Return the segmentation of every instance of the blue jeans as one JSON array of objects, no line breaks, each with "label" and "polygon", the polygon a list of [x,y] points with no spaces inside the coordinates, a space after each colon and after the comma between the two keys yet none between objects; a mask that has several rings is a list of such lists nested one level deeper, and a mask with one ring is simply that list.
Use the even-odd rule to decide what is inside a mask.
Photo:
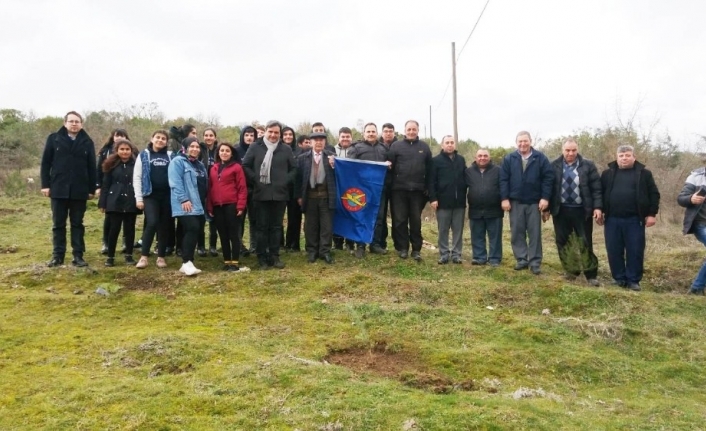
[{"label": "blue jeans", "polygon": [[[486,262],[499,264],[502,259],[502,240],[503,220],[502,216],[497,218],[478,218],[470,219],[470,227],[472,251],[472,260],[484,263]],[[486,252],[486,235],[487,233],[489,250]]]},{"label": "blue jeans", "polygon": [[645,233],[645,223],[638,217],[609,217],[605,221],[605,241],[609,264],[613,280],[624,283],[639,283],[643,275],[644,251],[646,242]]},{"label": "blue jeans", "polygon": [[[691,290],[698,291],[704,290],[706,286],[706,260],[701,267],[696,277],[691,286]],[[706,245],[706,225],[694,225],[693,232],[697,240],[699,240],[702,244]]]}]

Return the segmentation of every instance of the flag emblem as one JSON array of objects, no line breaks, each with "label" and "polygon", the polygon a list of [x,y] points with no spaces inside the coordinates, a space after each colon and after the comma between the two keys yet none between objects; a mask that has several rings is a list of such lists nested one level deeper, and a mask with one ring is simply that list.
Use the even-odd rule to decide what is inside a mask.
[{"label": "flag emblem", "polygon": [[342,204],[347,211],[356,212],[361,210],[365,207],[367,202],[365,193],[361,189],[354,187],[350,187],[352,188],[347,189],[341,197]]}]

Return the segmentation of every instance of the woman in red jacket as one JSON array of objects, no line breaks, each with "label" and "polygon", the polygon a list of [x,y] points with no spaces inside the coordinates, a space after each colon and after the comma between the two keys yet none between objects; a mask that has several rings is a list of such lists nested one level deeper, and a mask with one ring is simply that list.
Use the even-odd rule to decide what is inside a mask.
[{"label": "woman in red jacket", "polygon": [[239,270],[238,262],[240,250],[240,234],[241,218],[247,203],[247,187],[244,172],[240,164],[236,160],[235,151],[231,145],[225,142],[218,145],[216,155],[216,162],[210,169],[207,205],[207,211],[214,220],[220,237],[224,261],[224,270],[234,272]]}]

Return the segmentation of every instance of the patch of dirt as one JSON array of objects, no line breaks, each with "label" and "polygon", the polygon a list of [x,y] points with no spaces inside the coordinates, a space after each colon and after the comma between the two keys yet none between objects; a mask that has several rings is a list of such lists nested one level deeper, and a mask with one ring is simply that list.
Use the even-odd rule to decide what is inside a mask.
[{"label": "patch of dirt", "polygon": [[329,363],[346,367],[358,373],[369,373],[386,378],[398,380],[409,387],[426,390],[435,393],[448,393],[460,390],[468,391],[476,389],[473,380],[456,382],[429,369],[421,360],[417,354],[405,351],[395,351],[389,350],[386,342],[378,342],[372,348],[356,347],[340,349],[331,349],[324,359]]},{"label": "patch of dirt", "polygon": [[161,278],[150,274],[146,272],[131,272],[117,275],[116,280],[124,289],[128,290],[149,291],[167,295],[173,293],[173,290],[168,283]]},{"label": "patch of dirt", "polygon": [[18,251],[18,247],[16,245],[12,245],[10,246],[0,246],[0,253],[8,254],[11,253],[15,253]]},{"label": "patch of dirt", "polygon": [[18,213],[24,213],[26,212],[24,208],[0,208],[0,216],[10,215]]}]

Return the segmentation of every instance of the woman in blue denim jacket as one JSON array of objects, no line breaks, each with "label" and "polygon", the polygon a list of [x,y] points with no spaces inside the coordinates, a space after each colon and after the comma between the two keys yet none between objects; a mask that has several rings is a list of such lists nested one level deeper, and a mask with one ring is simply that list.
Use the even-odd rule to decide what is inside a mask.
[{"label": "woman in blue denim jacket", "polygon": [[208,184],[206,168],[199,159],[201,148],[197,138],[189,137],[182,141],[183,152],[174,158],[169,165],[168,171],[171,194],[171,200],[172,216],[179,219],[184,229],[182,245],[182,258],[183,264],[179,271],[189,276],[202,272],[194,266],[193,261],[199,232],[205,224],[205,207]]}]

